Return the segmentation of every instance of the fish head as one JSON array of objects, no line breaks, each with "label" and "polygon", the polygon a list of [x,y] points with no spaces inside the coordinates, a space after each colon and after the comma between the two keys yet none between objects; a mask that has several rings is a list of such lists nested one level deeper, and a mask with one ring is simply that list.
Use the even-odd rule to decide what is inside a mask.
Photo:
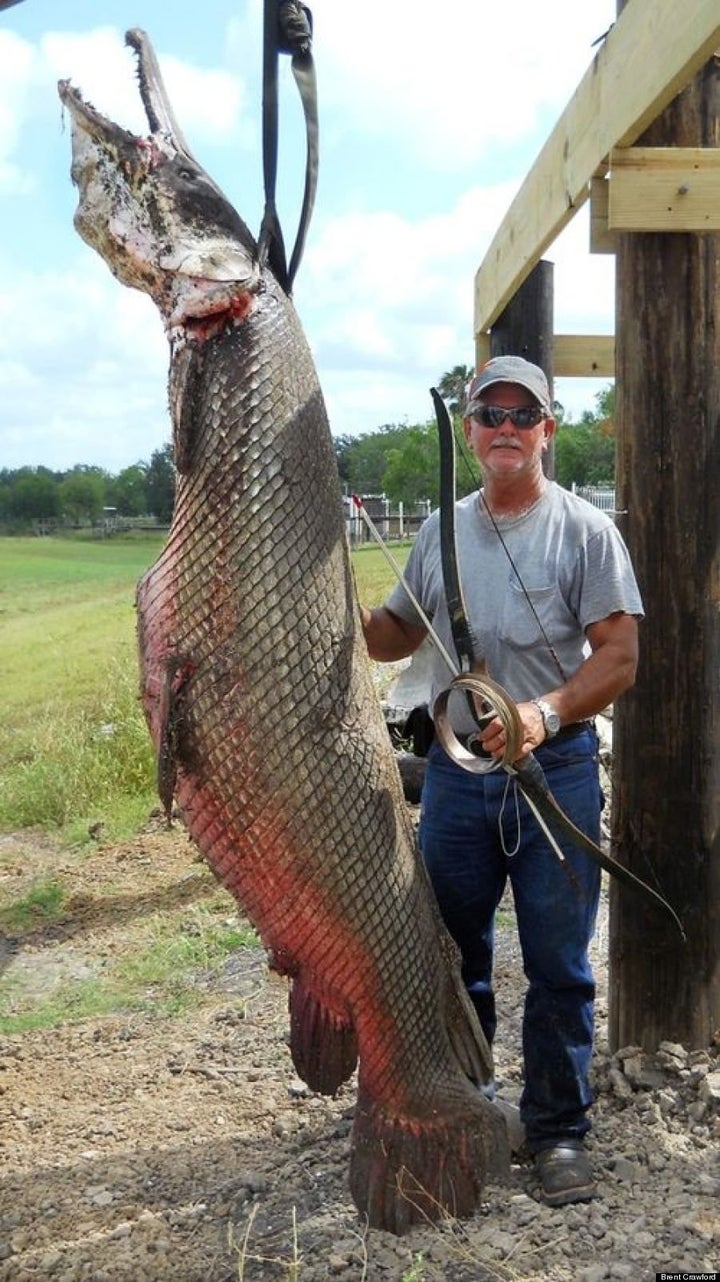
[{"label": "fish head", "polygon": [[159,308],[169,331],[183,330],[191,337],[204,337],[218,319],[242,320],[253,307],[261,279],[256,244],[249,230],[220,189],[195,160],[176,123],[166,95],[155,56],[144,32],[130,31],[125,38],[137,53],[140,90],[151,132],[147,138],[137,137],[99,113],[68,80],[59,81],[58,92],[72,122],[72,178],[80,194],[74,221],[77,231],[101,256],[121,283],[148,293]]}]

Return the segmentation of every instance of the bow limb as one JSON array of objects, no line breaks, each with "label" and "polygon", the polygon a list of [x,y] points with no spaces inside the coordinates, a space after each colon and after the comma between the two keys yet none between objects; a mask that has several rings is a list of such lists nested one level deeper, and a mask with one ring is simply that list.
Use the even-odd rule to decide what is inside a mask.
[{"label": "bow limb", "polygon": [[670,917],[677,928],[683,941],[687,942],[685,931],[678,915],[662,895],[605,852],[582,831],[573,822],[557,803],[549,788],[543,770],[532,754],[509,768],[508,773],[515,776],[518,785],[533,812],[539,811],[548,827],[565,835],[580,849],[589,855],[604,870],[618,881],[642,894]]},{"label": "bow limb", "polygon": [[458,567],[455,522],[456,469],[455,464],[455,445],[452,422],[445,403],[436,388],[431,388],[430,393],[433,399],[438,428],[440,449],[440,526],[441,558],[444,589],[454,643],[462,672],[474,670],[476,662],[476,643],[467,614]]}]

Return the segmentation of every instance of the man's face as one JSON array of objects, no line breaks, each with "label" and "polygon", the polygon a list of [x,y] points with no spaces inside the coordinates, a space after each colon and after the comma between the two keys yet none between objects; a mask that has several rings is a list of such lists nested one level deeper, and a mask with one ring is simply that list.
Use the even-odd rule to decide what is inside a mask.
[{"label": "man's face", "polygon": [[[482,467],[484,473],[501,479],[533,473],[541,466],[542,456],[555,430],[555,420],[549,417],[541,419],[536,425],[528,428],[516,427],[508,417],[497,427],[483,425],[476,414],[463,420],[466,438]],[[509,409],[517,407],[537,407],[537,402],[527,389],[513,383],[497,383],[486,389],[481,396],[482,405]]]}]

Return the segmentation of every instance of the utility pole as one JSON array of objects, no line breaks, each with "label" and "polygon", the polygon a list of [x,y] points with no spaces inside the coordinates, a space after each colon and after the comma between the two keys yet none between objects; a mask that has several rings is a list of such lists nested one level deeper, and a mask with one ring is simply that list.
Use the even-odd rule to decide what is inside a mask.
[{"label": "utility pole", "polygon": [[[662,1039],[680,1041],[692,1048],[708,1047],[720,1025],[720,307],[720,233],[636,232],[618,236],[616,346],[617,507],[625,512],[617,521],[628,543],[644,599],[646,618],[640,629],[640,664],[636,686],[619,700],[615,713],[613,839],[615,857],[667,897],[685,924],[686,944],[663,916],[623,889],[611,889],[610,944],[610,1040],[614,1049],[633,1043],[653,1052]],[[720,72],[713,58],[637,142],[644,146],[716,147],[720,141]]]}]

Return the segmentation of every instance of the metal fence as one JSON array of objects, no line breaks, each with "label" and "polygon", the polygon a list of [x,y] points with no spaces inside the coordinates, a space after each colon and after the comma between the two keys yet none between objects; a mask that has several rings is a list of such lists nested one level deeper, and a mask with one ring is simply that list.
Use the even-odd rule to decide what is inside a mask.
[{"label": "metal fence", "polygon": [[[420,527],[431,513],[430,499],[406,506],[401,502],[394,504],[384,495],[363,496],[363,505],[383,539],[387,541],[415,538]],[[615,505],[615,489],[611,487],[591,486],[579,486],[573,483],[571,491],[613,517],[618,514]],[[347,532],[350,545],[354,547],[372,541],[372,535],[358,513],[351,496],[343,496]]]},{"label": "metal fence", "polygon": [[584,486],[577,486],[573,481],[572,492],[583,498],[598,508],[612,515],[616,514],[617,510],[615,506],[615,489],[610,487]]},{"label": "metal fence", "polygon": [[[384,540],[388,541],[415,538],[420,527],[430,514],[431,504],[429,499],[407,506],[401,502],[394,504],[384,495],[362,496],[363,505],[367,513]],[[358,513],[351,496],[343,496],[347,532],[350,545],[354,547],[372,541],[372,536],[365,523]]]}]

